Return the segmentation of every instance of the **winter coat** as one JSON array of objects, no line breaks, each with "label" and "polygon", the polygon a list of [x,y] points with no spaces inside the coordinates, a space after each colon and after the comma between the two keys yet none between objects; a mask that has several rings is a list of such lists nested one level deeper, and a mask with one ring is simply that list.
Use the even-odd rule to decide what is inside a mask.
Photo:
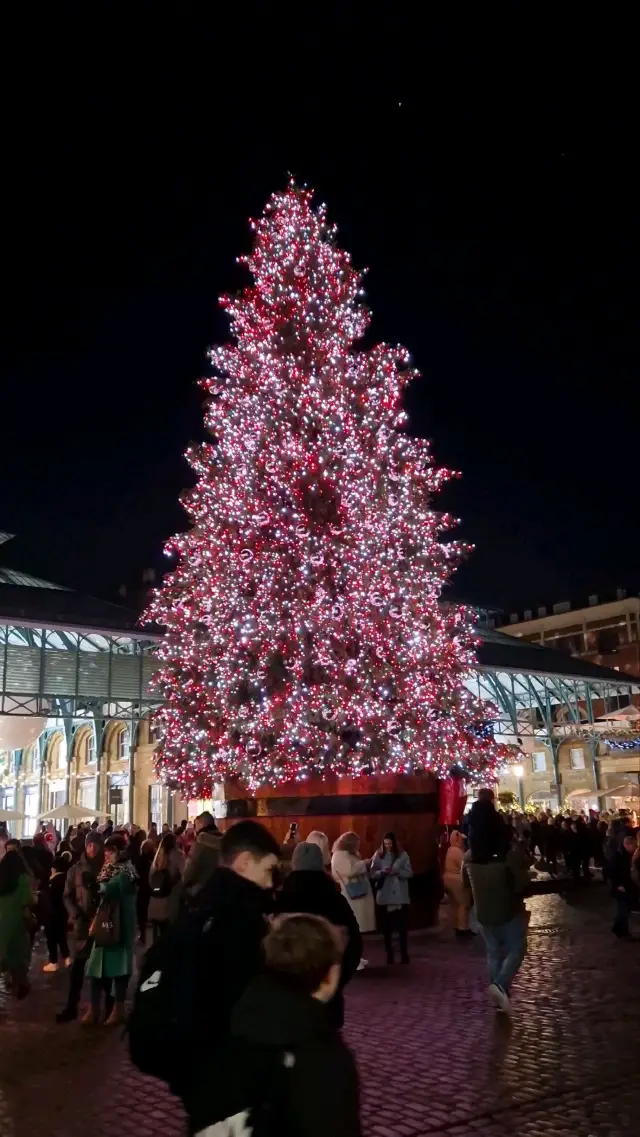
[{"label": "winter coat", "polygon": [[519,848],[511,848],[505,860],[492,859],[486,862],[474,862],[470,853],[466,854],[463,864],[463,884],[472,892],[477,921],[482,925],[490,927],[500,926],[508,922],[525,911],[523,896],[530,886],[530,876],[528,866]]},{"label": "winter coat", "polygon": [[336,1029],[331,1025],[324,1005],[308,995],[294,994],[267,977],[259,977],[245,992],[234,1011],[231,1024],[231,1038],[220,1050],[215,1061],[203,1067],[195,1084],[191,1113],[192,1132],[203,1136],[218,1122],[237,1117],[236,1126],[224,1131],[244,1133],[259,1137],[361,1137],[358,1076],[355,1060]]},{"label": "winter coat", "polygon": [[31,938],[25,922],[25,916],[34,903],[34,895],[31,877],[25,872],[18,877],[16,886],[11,892],[0,894],[0,970],[27,972],[31,956]]},{"label": "winter coat", "polygon": [[67,873],[67,871],[57,871],[52,874],[49,890],[51,905],[51,912],[54,920],[63,921],[63,926],[65,926],[67,917],[64,895]]},{"label": "winter coat", "polygon": [[619,887],[623,887],[635,911],[640,907],[640,891],[632,873],[632,860],[633,854],[629,852],[623,847],[613,857],[610,864],[611,892],[614,897]]},{"label": "winter coat", "polygon": [[446,889],[458,890],[462,883],[462,871],[464,856],[463,848],[450,845],[446,854],[443,871],[443,884]]},{"label": "winter coat", "polygon": [[335,926],[346,930],[347,938],[342,964],[340,985],[336,995],[326,1007],[334,1026],[341,1028],[344,1022],[344,1007],[343,990],[357,970],[362,952],[362,939],[357,920],[351,907],[332,879],[323,871],[294,871],[285,880],[283,888],[276,898],[276,914],[302,912],[322,916]]},{"label": "winter coat", "polygon": [[120,939],[118,944],[112,947],[99,947],[93,943],[86,970],[87,977],[96,978],[113,978],[131,975],[133,968],[133,946],[136,929],[136,899],[137,875],[133,866],[128,859],[123,859],[112,865],[105,865],[102,872],[112,869],[116,870],[108,878],[100,882],[100,902],[111,902],[119,905]]},{"label": "winter coat", "polygon": [[170,918],[175,919],[183,905],[189,906],[199,902],[199,896],[210,880],[218,866],[222,835],[216,826],[208,826],[200,831],[185,865],[180,887],[173,891]]},{"label": "winter coat", "polygon": [[220,932],[215,939],[215,967],[202,977],[201,1020],[215,1026],[216,1031],[223,1035],[228,1034],[232,1008],[262,966],[262,941],[268,929],[265,910],[269,895],[265,890],[226,867],[219,867],[214,873],[200,897],[199,909],[212,917]]},{"label": "winter coat", "polygon": [[[148,920],[164,923],[169,921],[172,908],[172,893],[180,884],[184,867],[184,858],[181,852],[176,848],[169,856],[169,862],[165,870],[156,868],[152,865],[148,877],[150,892],[150,897],[148,909]],[[150,885],[154,880],[154,874],[161,872],[166,875],[166,886],[168,890],[166,896],[155,895]]]},{"label": "winter coat", "polygon": [[102,865],[100,859],[88,858],[85,853],[78,862],[71,867],[67,873],[64,892],[64,901],[68,914],[74,925],[74,932],[77,941],[86,941],[89,934],[89,927],[97,909],[99,888],[97,878]]},{"label": "winter coat", "polygon": [[[374,932],[376,927],[375,907],[373,894],[366,864],[363,860],[344,850],[333,852],[331,863],[332,876],[340,886],[342,893],[350,905],[358,923],[361,933]],[[363,897],[354,899],[349,896],[346,887],[347,881],[364,880],[367,891]]]},{"label": "winter coat", "polygon": [[406,906],[410,904],[408,880],[414,875],[408,854],[403,851],[396,857],[390,852],[385,852],[382,856],[376,852],[371,865],[371,875],[373,880],[379,883],[376,899],[378,905],[386,907]]}]

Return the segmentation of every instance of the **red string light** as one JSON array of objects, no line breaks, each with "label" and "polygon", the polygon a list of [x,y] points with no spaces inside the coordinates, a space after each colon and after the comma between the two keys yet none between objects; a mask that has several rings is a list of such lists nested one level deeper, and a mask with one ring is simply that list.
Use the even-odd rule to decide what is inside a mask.
[{"label": "red string light", "polygon": [[362,301],[362,277],[335,242],[335,228],[326,223],[325,206],[313,210],[311,192],[291,184],[284,193],[274,195],[253,228],[254,250],[243,260],[254,280],[239,297],[223,297],[235,342],[211,351],[214,375],[201,383],[207,394],[205,421],[214,441],[187,451],[198,482],[183,498],[192,528],[169,541],[166,552],[177,555],[177,566],[154,596],[147,616],[166,627],[157,682],[167,704],[159,714],[161,734],[156,763],[164,781],[188,797],[209,797],[214,784],[238,776],[253,788],[328,774],[411,773],[427,769],[443,775],[455,765],[473,775],[493,772],[505,753],[486,730],[473,729],[492,715],[464,684],[475,663],[471,614],[459,606],[440,606],[440,592],[470,546],[441,538],[457,521],[431,509],[430,499],[454,473],[432,465],[428,442],[406,434],[401,392],[415,375],[405,349],[380,343],[367,351],[357,346],[371,319]]}]

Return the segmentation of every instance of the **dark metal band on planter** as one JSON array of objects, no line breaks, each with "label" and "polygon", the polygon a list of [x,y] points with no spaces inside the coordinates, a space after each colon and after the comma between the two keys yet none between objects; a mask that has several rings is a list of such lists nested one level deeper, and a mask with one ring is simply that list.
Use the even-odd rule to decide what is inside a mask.
[{"label": "dark metal band on planter", "polygon": [[381,794],[335,795],[304,797],[239,799],[225,801],[224,817],[230,819],[269,817],[289,817],[387,815],[418,814],[438,814],[438,798],[436,793],[424,794]]}]

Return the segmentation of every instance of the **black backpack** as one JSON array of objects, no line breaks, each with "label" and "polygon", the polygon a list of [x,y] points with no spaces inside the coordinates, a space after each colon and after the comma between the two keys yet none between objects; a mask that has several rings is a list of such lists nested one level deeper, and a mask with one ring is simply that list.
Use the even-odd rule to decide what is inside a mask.
[{"label": "black backpack", "polygon": [[141,1072],[163,1080],[178,1094],[185,1075],[190,1070],[192,1053],[202,1029],[211,1030],[211,1023],[206,1021],[211,976],[216,976],[216,931],[214,918],[205,912],[194,910],[183,912],[176,925],[171,925],[155,944],[151,946],[144,957],[128,1023],[129,1052],[132,1062]]},{"label": "black backpack", "polygon": [[172,882],[171,875],[167,869],[153,869],[149,876],[149,886],[152,897],[161,898],[167,898],[172,893]]}]

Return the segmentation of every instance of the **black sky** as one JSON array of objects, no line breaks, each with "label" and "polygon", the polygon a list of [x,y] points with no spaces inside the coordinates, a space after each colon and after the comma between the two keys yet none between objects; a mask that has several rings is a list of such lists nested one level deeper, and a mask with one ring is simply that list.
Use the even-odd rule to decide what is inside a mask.
[{"label": "black sky", "polygon": [[317,189],[357,265],[366,266],[374,337],[406,343],[424,376],[407,398],[412,429],[432,438],[437,459],[462,470],[465,478],[441,502],[464,518],[461,535],[477,543],[477,551],[458,576],[458,591],[472,600],[509,608],[638,586],[638,286],[638,205],[635,97],[625,91],[624,22],[576,24],[577,5],[565,8],[566,27],[525,5],[497,6],[490,19],[470,5],[411,15],[413,5],[343,4],[323,6],[244,4],[222,17],[216,5],[57,5],[38,21],[11,24],[6,37],[16,77],[4,106],[4,291],[0,527],[20,536],[3,550],[3,561],[105,597],[148,565],[163,567],[162,541],[184,523],[176,495],[191,479],[181,452],[203,433],[195,380],[206,371],[205,349],[226,334],[215,297],[242,281],[234,258],[248,247],[247,221],[291,172]]}]

